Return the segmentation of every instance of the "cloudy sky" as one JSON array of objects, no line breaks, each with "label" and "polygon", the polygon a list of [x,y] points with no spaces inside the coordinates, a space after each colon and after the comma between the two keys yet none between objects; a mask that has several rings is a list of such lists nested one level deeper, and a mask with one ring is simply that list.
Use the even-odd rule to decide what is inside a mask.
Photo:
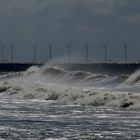
[{"label": "cloudy sky", "polygon": [[85,56],[85,52],[84,47],[85,43],[88,43],[90,47],[90,60],[97,61],[103,61],[103,49],[100,45],[107,43],[109,47],[108,52],[108,59],[111,59],[113,61],[120,61],[124,59],[123,53],[123,47],[122,42],[129,42],[128,56],[129,54],[129,61],[139,61],[140,59],[140,0],[0,0],[0,43],[5,46],[5,59],[8,60],[10,55],[9,48],[9,44],[15,44],[15,57],[16,61],[32,61],[33,55],[33,45],[37,45],[37,50],[38,60],[45,61],[48,57],[48,44],[52,43],[54,50],[54,57],[60,57],[65,56],[67,53],[66,47],[69,43],[72,47],[72,52],[73,58],[84,60]]}]

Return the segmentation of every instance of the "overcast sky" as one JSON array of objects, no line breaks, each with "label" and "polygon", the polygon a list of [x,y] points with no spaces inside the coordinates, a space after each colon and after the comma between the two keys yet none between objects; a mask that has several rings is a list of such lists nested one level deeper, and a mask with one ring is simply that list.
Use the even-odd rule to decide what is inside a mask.
[{"label": "overcast sky", "polygon": [[9,44],[16,44],[15,53],[15,57],[16,61],[31,61],[33,56],[33,45],[37,45],[38,60],[45,61],[48,57],[48,44],[52,43],[54,48],[54,56],[60,57],[66,55],[67,51],[65,47],[70,43],[72,47],[72,55],[82,60],[85,58],[84,47],[85,43],[88,43],[90,47],[90,60],[97,61],[103,61],[103,48],[100,46],[105,43],[109,45],[108,55],[108,59],[111,59],[113,61],[120,61],[124,59],[123,52],[123,47],[122,42],[128,42],[130,47],[128,53],[130,61],[139,61],[140,59],[140,0],[0,0],[0,43],[5,46],[5,59],[9,59],[10,52],[9,51]]}]

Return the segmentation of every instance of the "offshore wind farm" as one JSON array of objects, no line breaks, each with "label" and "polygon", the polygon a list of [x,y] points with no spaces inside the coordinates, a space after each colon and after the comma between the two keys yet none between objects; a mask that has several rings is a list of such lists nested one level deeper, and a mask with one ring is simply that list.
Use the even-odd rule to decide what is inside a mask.
[{"label": "offshore wind farm", "polygon": [[[87,43],[84,45],[77,47],[79,48],[78,51],[83,51],[83,54],[74,54],[75,50],[75,45],[73,46],[69,44],[70,45],[61,46],[60,50],[61,51],[62,49],[62,52],[60,56],[58,56],[63,58],[64,56],[64,60],[61,59],[63,63],[74,63],[78,60],[80,61],[78,62],[89,63],[98,63],[96,62],[103,63],[116,63],[119,61],[119,63],[132,63],[131,59],[129,59],[130,62],[128,62],[128,58],[133,52],[129,51],[129,47],[130,47],[129,43],[125,42],[121,42],[123,43],[120,43],[121,52],[122,56],[121,60],[113,60],[110,55],[110,51],[113,47],[109,46],[111,45],[106,43],[107,44],[98,45],[98,48],[102,48],[100,49],[100,53],[101,57],[98,61],[96,58],[96,55],[93,58],[94,53],[96,54],[97,50],[94,45],[90,45]],[[21,52],[18,50],[19,46],[11,44],[12,45],[1,45],[0,48],[0,62],[3,63],[14,63],[18,62],[25,63],[29,62],[30,63],[44,63],[48,61],[52,61],[52,60],[56,62],[56,59],[60,59],[58,57],[57,51],[58,53],[58,49],[56,48],[60,47],[60,45],[56,46],[58,45],[53,46],[52,44],[47,45],[44,51],[41,47],[41,45],[36,45],[30,46],[30,52],[27,48],[26,52]],[[18,57],[16,56],[23,54],[25,57],[24,53],[26,53],[27,54],[30,56],[30,59],[25,61],[18,60]],[[45,53],[43,61],[39,59],[40,54],[39,51],[43,51],[47,52]],[[76,56],[82,59],[74,58],[72,58],[76,55]],[[135,60],[134,63],[139,61],[140,60]],[[111,52],[113,53],[117,53],[117,52]],[[119,54],[119,51],[118,53]]]},{"label": "offshore wind farm", "polygon": [[85,47],[82,49],[85,51],[85,55],[84,55],[82,60],[75,61],[72,57],[73,57],[72,51],[72,47],[71,45],[67,45],[65,54],[63,54],[65,57],[60,58],[57,60],[54,55],[55,49],[52,44],[48,45],[47,53],[45,54],[49,57],[48,58],[45,62],[42,62],[37,59],[38,55],[41,55],[36,51],[40,48],[34,44],[32,53],[30,54],[32,57],[32,61],[26,62],[19,62],[19,61],[14,58],[16,58],[16,54],[14,52],[16,48],[16,45],[10,45],[10,60],[5,61],[5,54],[4,47],[2,44],[1,49],[1,57],[0,70],[1,72],[20,71],[24,71],[28,69],[30,67],[35,65],[40,67],[44,65],[48,62],[48,64],[61,65],[66,65],[72,68],[77,67],[84,68],[85,70],[86,66],[89,70],[89,67],[92,71],[97,72],[107,71],[113,73],[122,71],[126,73],[131,73],[135,71],[140,68],[140,63],[128,61],[128,43],[124,43],[122,44],[123,46],[122,51],[124,59],[120,62],[115,62],[111,61],[111,58],[108,58],[108,50],[109,48],[107,44],[101,45],[101,46],[103,49],[103,51],[101,52],[103,55],[104,60],[98,62],[94,62],[94,60],[90,59],[89,50],[91,54],[90,47],[87,43],[86,43]]}]

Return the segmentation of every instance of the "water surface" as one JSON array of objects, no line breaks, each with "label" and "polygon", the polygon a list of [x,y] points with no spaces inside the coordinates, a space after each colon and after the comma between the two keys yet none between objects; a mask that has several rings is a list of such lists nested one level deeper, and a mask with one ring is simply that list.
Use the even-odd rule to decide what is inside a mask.
[{"label": "water surface", "polygon": [[21,101],[13,100],[0,100],[0,138],[6,140],[10,139],[17,140],[22,139],[20,140],[29,139],[39,140],[48,139],[89,139],[136,139],[140,138],[140,111],[132,111],[99,107],[88,106],[72,105],[59,105],[42,101],[31,101],[19,100]]}]

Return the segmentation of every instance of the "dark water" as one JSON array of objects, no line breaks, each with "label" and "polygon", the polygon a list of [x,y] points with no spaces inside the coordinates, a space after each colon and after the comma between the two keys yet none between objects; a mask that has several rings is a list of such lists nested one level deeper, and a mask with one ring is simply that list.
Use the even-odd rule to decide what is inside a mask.
[{"label": "dark water", "polygon": [[86,140],[90,139],[109,140],[129,140],[133,139],[136,140],[140,139],[140,74],[140,70],[132,74],[125,74],[123,73],[115,75],[103,73],[94,73],[90,71],[82,71],[79,69],[75,71],[71,71],[67,69],[54,67],[45,67],[41,68],[33,67],[22,73],[14,73],[2,74],[0,77],[0,140],[70,140]]},{"label": "dark water", "polygon": [[74,139],[72,140],[79,139],[120,139],[136,139],[140,138],[140,111],[131,111],[116,109],[107,108],[99,107],[86,106],[74,105],[59,105],[42,101],[29,101],[19,100],[21,101],[15,100],[10,101],[8,100],[0,100],[0,139],[11,140],[24,140],[30,139],[37,140],[52,139],[50,140],[57,139]]}]

